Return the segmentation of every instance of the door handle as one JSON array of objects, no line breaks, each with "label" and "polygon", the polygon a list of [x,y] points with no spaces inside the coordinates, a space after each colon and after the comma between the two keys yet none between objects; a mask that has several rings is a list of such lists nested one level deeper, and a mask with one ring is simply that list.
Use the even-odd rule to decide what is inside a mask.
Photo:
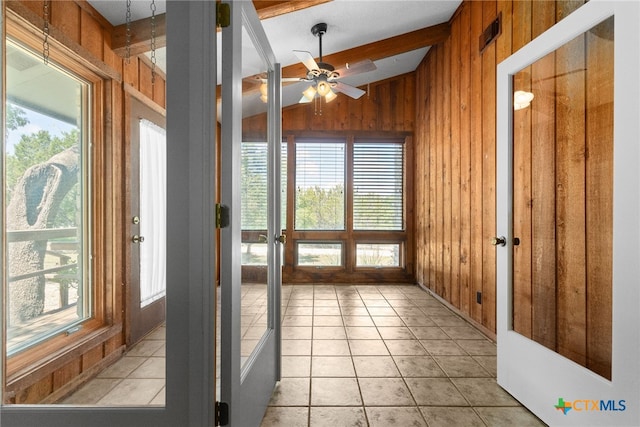
[{"label": "door handle", "polygon": [[267,235],[261,234],[258,237],[258,243],[266,243],[268,242],[268,238]]},{"label": "door handle", "polygon": [[140,243],[144,242],[144,238],[143,236],[135,235],[131,239],[133,243]]},{"label": "door handle", "polygon": [[503,236],[499,236],[501,237],[492,237],[491,240],[491,244],[494,246],[505,246],[506,244],[506,238]]},{"label": "door handle", "polygon": [[281,235],[276,238],[277,242],[281,243],[282,244],[286,244],[286,234],[282,234],[284,235]]}]

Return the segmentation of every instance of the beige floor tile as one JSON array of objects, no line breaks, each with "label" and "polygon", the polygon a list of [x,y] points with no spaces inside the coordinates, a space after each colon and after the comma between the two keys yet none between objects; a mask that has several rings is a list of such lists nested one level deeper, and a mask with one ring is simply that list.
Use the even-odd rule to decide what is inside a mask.
[{"label": "beige floor tile", "polygon": [[282,378],[277,384],[271,397],[270,406],[309,406],[309,392],[310,378]]},{"label": "beige floor tile", "polygon": [[164,386],[165,382],[163,379],[123,379],[102,398],[96,404],[106,406],[125,406],[148,405]]},{"label": "beige floor tile", "polygon": [[281,327],[282,340],[289,339],[312,339],[312,327],[306,326],[302,327],[296,326],[297,327],[287,326]]},{"label": "beige floor tile", "polygon": [[412,306],[410,307],[396,307],[396,312],[397,312],[399,316],[422,316],[426,315],[424,313],[419,307]]},{"label": "beige floor tile", "polygon": [[324,307],[320,306],[318,307],[314,307],[313,312],[314,316],[339,316],[341,315],[341,311],[339,307]]},{"label": "beige floor tile", "polygon": [[151,356],[166,343],[160,340],[144,340],[133,346],[128,352],[126,356],[134,356],[147,357]]},{"label": "beige floor tile", "polygon": [[351,354],[355,356],[374,355],[389,355],[389,351],[385,345],[383,340],[349,340],[349,345],[351,349]]},{"label": "beige floor tile", "polygon": [[377,328],[373,327],[358,327],[347,326],[345,329],[348,339],[379,339],[381,338]]},{"label": "beige floor tile", "polygon": [[448,378],[404,378],[412,394],[418,405],[423,406],[469,406],[467,401]]},{"label": "beige floor tile", "polygon": [[428,353],[432,355],[467,355],[467,353],[452,340],[419,340]]},{"label": "beige floor tile", "polygon": [[309,407],[268,407],[260,427],[308,427],[308,419]]},{"label": "beige floor tile", "polygon": [[166,358],[152,357],[148,359],[136,369],[127,377],[132,378],[155,378],[164,379],[166,376]]},{"label": "beige floor tile", "polygon": [[313,340],[313,347],[312,354],[315,356],[349,356],[350,354],[349,345],[347,340]]},{"label": "beige floor tile", "polygon": [[416,337],[421,340],[446,340],[450,339],[443,330],[439,327],[421,327],[413,326],[409,328]]},{"label": "beige floor tile", "polygon": [[400,339],[405,340],[415,339],[416,338],[408,327],[400,326],[398,327],[378,327],[378,331],[382,338],[386,340]]},{"label": "beige floor tile", "polygon": [[423,346],[422,346],[418,340],[388,340],[384,340],[384,341],[391,355],[414,355],[412,356],[426,355],[427,353]]},{"label": "beige floor tile", "polygon": [[459,377],[489,377],[490,375],[487,371],[470,356],[434,356],[435,360],[438,364],[450,378]]},{"label": "beige floor tile", "polygon": [[519,406],[519,403],[510,395],[499,386],[494,378],[454,378],[452,381],[464,396],[468,399],[472,406]]},{"label": "beige floor tile", "polygon": [[314,356],[312,359],[312,377],[355,377],[355,371],[351,357],[347,356]]},{"label": "beige floor tile", "polygon": [[313,378],[311,384],[311,406],[358,406],[362,405],[358,384],[356,378]]},{"label": "beige floor tile", "polygon": [[292,296],[292,300],[291,298],[288,303],[288,307],[313,307],[313,299],[294,299]]},{"label": "beige floor tile", "polygon": [[162,343],[164,344],[157,350],[152,354],[152,357],[166,357],[166,343]]},{"label": "beige floor tile", "polygon": [[356,373],[358,377],[400,377],[400,373],[392,357],[388,356],[353,356],[353,362],[355,367]]},{"label": "beige floor tile", "polygon": [[470,355],[495,356],[497,353],[497,349],[496,344],[491,341],[485,339],[481,340],[469,340],[463,339],[461,340],[456,340],[456,343],[462,348]]},{"label": "beige floor tile", "polygon": [[445,377],[446,375],[431,356],[393,356],[395,362],[403,377],[409,378],[414,377],[423,377],[428,378]]},{"label": "beige floor tile", "polygon": [[127,355],[119,360],[115,363],[100,373],[96,378],[112,378],[121,379],[125,378],[146,361],[148,359],[145,357],[133,357]]},{"label": "beige floor tile", "polygon": [[398,314],[393,308],[389,307],[367,306],[368,311],[371,316],[397,316]]},{"label": "beige floor tile", "polygon": [[428,316],[424,315],[417,316],[399,316],[407,326],[420,326],[424,327],[429,326],[436,326],[434,322]]},{"label": "beige floor tile", "polygon": [[366,311],[366,307],[363,301],[358,297],[358,299],[340,299],[339,301],[339,305],[340,305],[342,309],[349,307],[354,308],[364,308]]},{"label": "beige floor tile", "polygon": [[372,316],[371,318],[376,327],[401,327],[406,326],[402,319],[398,316]]},{"label": "beige floor tile", "polygon": [[481,340],[485,339],[484,335],[483,335],[472,327],[466,326],[458,327],[460,326],[441,326],[442,330],[451,338],[455,340]]},{"label": "beige floor tile", "polygon": [[339,326],[321,327],[315,326],[313,329],[313,339],[322,339],[320,340],[329,339],[346,339],[345,327]]},{"label": "beige floor tile", "polygon": [[486,424],[493,427],[509,427],[513,426],[524,427],[532,427],[545,426],[545,424],[526,409],[522,407],[480,407],[475,409]]},{"label": "beige floor tile", "polygon": [[348,427],[363,427],[367,426],[366,416],[362,407],[310,407],[310,427]]},{"label": "beige floor tile", "polygon": [[152,400],[149,404],[149,405],[160,406],[164,406],[166,403],[166,387],[163,387],[158,393]]},{"label": "beige floor tile", "polygon": [[287,316],[308,315],[313,315],[313,313],[314,309],[312,305],[306,306],[293,306],[289,305],[284,311]]},{"label": "beige floor tile", "polygon": [[[429,426],[430,427],[452,427],[456,426],[473,427],[485,427],[485,425],[474,409],[462,407],[420,407],[421,411]],[[519,426],[516,424],[511,425],[514,427]]]},{"label": "beige floor tile", "polygon": [[448,326],[466,327],[468,325],[464,320],[457,316],[453,315],[431,315],[430,313],[430,318],[436,325],[441,327]]},{"label": "beige floor tile", "polygon": [[281,347],[281,351],[283,356],[306,355],[311,355],[311,340],[282,340]]},{"label": "beige floor tile", "polygon": [[310,377],[311,357],[309,356],[282,356],[281,360],[282,366],[282,377]]},{"label": "beige floor tile", "polygon": [[122,380],[118,378],[96,378],[86,384],[73,394],[62,402],[63,404],[82,405],[89,405],[96,404],[101,399]]},{"label": "beige floor tile", "polygon": [[390,306],[394,308],[409,307],[415,307],[415,306],[414,302],[409,299],[405,298],[403,298],[387,297],[387,300]]},{"label": "beige floor tile", "polygon": [[146,336],[143,338],[146,340],[166,340],[166,329],[164,326],[160,326],[155,329]]},{"label": "beige floor tile", "polygon": [[365,406],[410,406],[415,404],[410,392],[402,378],[358,378],[363,401]]},{"label": "beige floor tile", "polygon": [[314,315],[313,320],[313,326],[343,326],[343,319],[341,315],[333,316],[325,316],[321,315],[321,316]]},{"label": "beige floor tile", "polygon": [[313,316],[309,316],[299,315],[293,316],[285,315],[281,326],[313,326]]},{"label": "beige floor tile", "polygon": [[341,306],[341,312],[343,316],[366,316],[368,315],[368,311],[366,307],[362,306]]},{"label": "beige floor tile", "polygon": [[370,427],[391,427],[389,426],[406,427],[410,426],[413,427],[426,427],[427,425],[419,411],[416,407],[403,407],[399,408],[395,407],[367,407],[366,411],[368,418]]},{"label": "beige floor tile", "polygon": [[314,299],[314,308],[323,307],[333,307],[338,308],[339,306],[338,301],[334,296],[334,299]]},{"label": "beige floor tile", "polygon": [[473,356],[474,359],[490,373],[493,377],[497,377],[497,356]]},{"label": "beige floor tile", "polygon": [[343,316],[344,324],[346,326],[375,326],[370,316]]}]

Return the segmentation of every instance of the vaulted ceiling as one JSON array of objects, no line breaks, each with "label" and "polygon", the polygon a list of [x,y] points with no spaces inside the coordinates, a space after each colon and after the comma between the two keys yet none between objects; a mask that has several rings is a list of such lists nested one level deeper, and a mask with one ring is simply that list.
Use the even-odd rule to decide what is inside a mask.
[{"label": "vaulted ceiling", "polygon": [[[303,77],[307,72],[292,50],[308,50],[317,60],[318,56],[318,39],[310,31],[311,27],[320,22],[328,23],[327,32],[323,38],[323,60],[337,68],[369,58],[377,65],[377,70],[345,78],[341,81],[356,86],[361,86],[415,70],[430,46],[444,40],[449,34],[448,22],[462,0],[280,0],[253,0],[276,58],[283,66],[283,77]],[[131,53],[149,53],[151,27],[150,23],[151,0],[132,0],[131,5]],[[126,0],[88,0],[114,27],[112,42],[114,48],[124,51],[126,36]],[[164,47],[165,1],[156,0],[154,4],[156,17],[156,46]],[[283,101],[285,105],[297,102],[305,83],[298,83],[283,89]],[[164,59],[164,48],[157,51],[158,64],[162,66]],[[244,74],[251,75],[251,69]]]}]

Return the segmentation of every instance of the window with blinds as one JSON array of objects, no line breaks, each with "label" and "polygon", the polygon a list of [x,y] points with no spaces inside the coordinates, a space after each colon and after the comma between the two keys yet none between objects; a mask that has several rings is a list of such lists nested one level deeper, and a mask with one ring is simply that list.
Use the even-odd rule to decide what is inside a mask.
[{"label": "window with blinds", "polygon": [[345,196],[344,192],[345,176],[345,141],[340,141],[296,142],[296,189],[295,212],[295,230],[345,230]]},{"label": "window with blinds", "polygon": [[353,149],[353,230],[404,230],[403,204],[404,144],[397,142],[355,142]]},{"label": "window with blinds", "polygon": [[[267,142],[243,142],[241,148],[241,224],[242,230],[267,230],[267,225],[267,153]],[[287,149],[286,144],[282,144],[281,163],[281,224],[284,229],[286,225],[286,171]]]}]

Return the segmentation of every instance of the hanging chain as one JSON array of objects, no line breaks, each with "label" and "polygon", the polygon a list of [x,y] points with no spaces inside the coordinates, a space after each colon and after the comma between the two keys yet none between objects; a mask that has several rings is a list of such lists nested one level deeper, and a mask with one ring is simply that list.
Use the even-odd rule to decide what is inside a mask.
[{"label": "hanging chain", "polygon": [[155,84],[156,70],[155,72],[156,66],[156,24],[155,15],[156,9],[155,0],[151,0],[151,6],[150,6],[152,14],[151,17],[151,67],[152,81],[151,79],[152,84]]},{"label": "hanging chain", "polygon": [[130,64],[131,46],[131,0],[127,0],[126,3],[126,53],[125,57],[126,61],[126,64]]},{"label": "hanging chain", "polygon": [[50,48],[49,43],[49,36],[50,30],[49,26],[50,14],[50,0],[45,0],[43,3],[43,17],[44,21],[43,28],[43,60],[45,65],[48,65],[49,61],[49,52]]}]

